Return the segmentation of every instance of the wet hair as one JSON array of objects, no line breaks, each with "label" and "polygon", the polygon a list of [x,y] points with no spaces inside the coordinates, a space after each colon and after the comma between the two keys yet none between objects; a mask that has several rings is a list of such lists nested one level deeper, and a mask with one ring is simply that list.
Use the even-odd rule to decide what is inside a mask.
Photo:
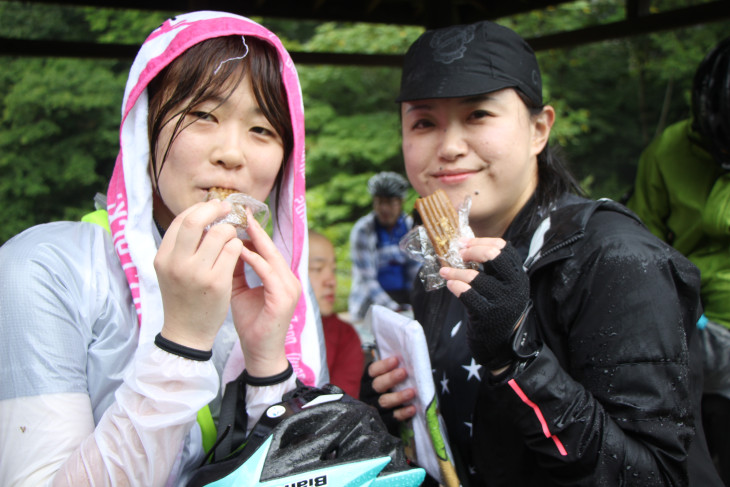
[{"label": "wet hair", "polygon": [[[278,196],[286,165],[293,149],[293,133],[287,97],[281,75],[279,59],[275,48],[264,40],[253,37],[245,37],[245,45],[241,35],[208,39],[190,48],[164,68],[148,85],[149,104],[148,123],[148,133],[150,148],[150,162],[156,190],[159,196],[158,181],[159,175],[163,168],[173,141],[187,125],[182,125],[186,115],[202,102],[217,97],[227,99],[248,74],[255,98],[265,117],[283,141],[284,156],[274,184]],[[169,120],[177,120],[171,138],[166,142],[167,148],[161,160],[157,160],[157,150],[160,143],[159,137],[163,127]],[[246,55],[240,61],[231,59]]]}]

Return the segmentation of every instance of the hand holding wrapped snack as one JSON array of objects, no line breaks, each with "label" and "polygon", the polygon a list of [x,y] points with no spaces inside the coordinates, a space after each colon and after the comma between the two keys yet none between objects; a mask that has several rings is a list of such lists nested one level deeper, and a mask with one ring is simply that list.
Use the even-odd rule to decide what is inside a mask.
[{"label": "hand holding wrapped snack", "polygon": [[415,227],[400,242],[401,249],[413,258],[424,262],[419,275],[427,291],[437,289],[445,285],[445,281],[438,273],[441,266],[476,269],[478,264],[470,262],[464,262],[460,254],[461,245],[460,240],[464,238],[473,238],[474,234],[468,224],[468,216],[471,205],[471,200],[468,196],[457,211],[453,206],[444,192],[439,189],[430,196],[417,199],[414,206],[423,220],[423,225]]},{"label": "hand holding wrapped snack", "polygon": [[226,216],[215,221],[211,224],[227,223],[232,224],[236,229],[238,238],[243,240],[249,238],[246,232],[248,224],[246,208],[250,209],[253,216],[264,228],[269,218],[269,209],[266,204],[248,195],[226,188],[214,187],[209,189],[206,200],[218,199],[222,201],[228,201],[232,207],[231,211]]}]

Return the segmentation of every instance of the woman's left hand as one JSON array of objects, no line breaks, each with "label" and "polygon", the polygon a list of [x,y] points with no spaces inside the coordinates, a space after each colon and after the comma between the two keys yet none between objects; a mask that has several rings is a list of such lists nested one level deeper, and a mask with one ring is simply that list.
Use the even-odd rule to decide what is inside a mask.
[{"label": "woman's left hand", "polygon": [[522,261],[516,249],[502,239],[496,238],[475,238],[467,241],[460,254],[464,260],[483,263],[483,271],[445,267],[440,268],[440,275],[447,280],[447,287],[467,308],[469,315],[467,334],[470,347],[476,361],[493,370],[498,370],[510,363],[512,355],[510,339],[529,303],[529,279],[522,267]]},{"label": "woman's left hand", "polygon": [[[288,366],[284,348],[285,338],[297,304],[301,294],[301,284],[271,239],[247,209],[249,225],[247,231],[251,241],[245,241],[240,260],[234,272],[231,305],[234,323],[240,338],[248,373],[255,377],[268,377],[284,371]],[[246,280],[243,263],[247,262],[261,279],[263,285],[251,289]]]}]

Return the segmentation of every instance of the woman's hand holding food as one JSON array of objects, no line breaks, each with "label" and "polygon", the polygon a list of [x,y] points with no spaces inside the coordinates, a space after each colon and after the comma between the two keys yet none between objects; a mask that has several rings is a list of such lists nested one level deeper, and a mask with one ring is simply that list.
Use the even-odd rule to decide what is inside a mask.
[{"label": "woman's hand holding food", "polygon": [[519,324],[523,314],[529,303],[529,279],[522,267],[522,261],[516,249],[502,239],[496,238],[475,238],[467,241],[461,253],[464,260],[483,263],[483,271],[442,267],[439,274],[447,280],[447,287],[467,308],[469,315],[467,334],[470,347],[476,361],[484,365],[494,372],[500,372],[513,361],[511,342],[512,334]]},{"label": "woman's hand holding food", "polygon": [[229,309],[232,286],[231,277],[242,253],[243,244],[236,236],[236,232],[232,225],[214,225],[206,232],[207,226],[230,211],[230,203],[216,200],[193,205],[175,218],[166,231],[154,261],[154,266],[157,273],[164,309],[164,323],[161,333],[163,337],[181,345],[200,350],[210,350]]},{"label": "woman's hand holding food", "polygon": [[[247,232],[250,237],[241,251],[241,259],[234,273],[232,296],[231,302],[234,322],[239,335],[249,375],[256,377],[268,377],[284,371],[288,366],[284,348],[285,338],[297,304],[301,294],[301,285],[284,258],[266,232],[247,209],[249,226]],[[263,285],[252,288],[247,283],[242,262],[248,263],[260,278]]]}]

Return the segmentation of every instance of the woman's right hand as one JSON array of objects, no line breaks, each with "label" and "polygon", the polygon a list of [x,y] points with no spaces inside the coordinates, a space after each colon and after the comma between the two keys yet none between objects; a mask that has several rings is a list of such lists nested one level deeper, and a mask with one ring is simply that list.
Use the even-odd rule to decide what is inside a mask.
[{"label": "woman's right hand", "polygon": [[212,200],[193,205],[175,218],[167,229],[154,261],[164,308],[164,323],[161,333],[163,337],[176,343],[196,349],[205,350],[212,349],[215,338],[227,315],[231,299],[232,277],[235,266],[241,255],[243,244],[237,237],[233,225],[224,224],[214,225],[206,232],[207,226],[230,211],[230,203]]},{"label": "woman's right hand", "polygon": [[416,397],[416,390],[413,388],[407,388],[397,391],[393,391],[393,388],[405,381],[408,375],[405,369],[398,366],[398,359],[395,357],[390,357],[372,362],[368,368],[368,373],[373,380],[372,387],[376,392],[380,394],[378,401],[379,406],[384,409],[393,409],[393,415],[395,419],[403,421],[413,417],[416,413],[416,407],[408,403]]}]

